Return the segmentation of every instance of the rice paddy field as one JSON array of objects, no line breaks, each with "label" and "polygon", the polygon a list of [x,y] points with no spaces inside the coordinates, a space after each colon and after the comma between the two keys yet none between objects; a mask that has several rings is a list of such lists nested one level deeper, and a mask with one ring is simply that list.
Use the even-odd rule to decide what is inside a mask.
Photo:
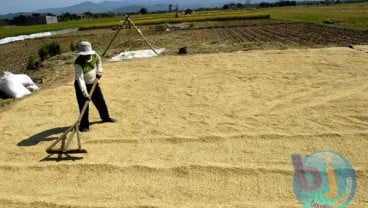
[{"label": "rice paddy field", "polygon": [[[175,18],[173,14],[167,13],[159,14],[137,15],[132,15],[131,17],[137,25],[150,24],[180,23],[185,22],[198,22],[205,21],[254,19],[265,18],[270,18],[280,20],[306,22],[318,24],[323,24],[324,20],[335,19],[341,20],[341,23],[335,26],[342,28],[362,30],[368,30],[368,17],[367,13],[368,9],[368,3],[355,3],[353,4],[342,4],[326,6],[306,6],[284,7],[256,9],[233,10],[227,11],[210,11],[196,12],[191,15],[182,15],[178,18]],[[118,16],[120,17],[108,18],[103,18],[92,20],[71,21],[48,25],[43,25],[19,27],[0,27],[0,38],[6,37],[47,31],[51,31],[72,28],[88,29],[109,28],[120,25],[120,22],[124,20],[124,16]]]}]

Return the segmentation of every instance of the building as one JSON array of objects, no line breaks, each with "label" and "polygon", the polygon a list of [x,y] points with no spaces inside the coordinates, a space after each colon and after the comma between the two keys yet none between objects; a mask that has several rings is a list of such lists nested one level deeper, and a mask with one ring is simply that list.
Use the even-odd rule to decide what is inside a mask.
[{"label": "building", "polygon": [[46,15],[45,18],[46,20],[45,24],[49,24],[58,23],[58,20],[57,16]]},{"label": "building", "polygon": [[13,18],[13,24],[18,25],[23,25],[21,26],[28,25],[33,25],[46,24],[50,24],[57,23],[58,21],[57,16],[54,15],[49,13],[42,14],[38,13],[34,13],[32,14],[23,14],[17,17]]}]

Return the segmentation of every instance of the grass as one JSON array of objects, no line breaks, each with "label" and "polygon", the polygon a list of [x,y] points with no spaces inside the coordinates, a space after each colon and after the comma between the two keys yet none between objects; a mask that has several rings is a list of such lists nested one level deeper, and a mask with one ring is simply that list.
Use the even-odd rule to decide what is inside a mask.
[{"label": "grass", "polygon": [[263,9],[260,11],[270,14],[272,19],[285,20],[289,21],[304,22],[312,23],[317,24],[324,24],[324,21],[333,19],[342,21],[341,23],[335,24],[330,26],[341,28],[353,29],[358,30],[368,31],[368,2],[359,3],[341,4],[326,6],[299,6],[293,7],[271,8]]},{"label": "grass", "polygon": [[[169,23],[194,22],[205,21],[218,21],[233,20],[250,19],[269,18],[286,21],[301,22],[305,22],[317,24],[322,24],[326,20],[335,19],[342,20],[342,22],[331,26],[336,27],[368,31],[368,2],[358,3],[342,4],[327,6],[307,6],[285,7],[280,7],[260,9],[233,10],[227,11],[220,10],[216,11],[212,11],[196,12],[191,15],[186,15],[180,14],[179,18],[177,18],[171,13],[140,15],[134,15],[130,18],[138,25],[145,25]],[[0,27],[0,38],[50,31],[72,28],[88,29],[105,28],[109,28],[119,26],[124,19],[121,15],[120,17],[96,19],[92,20],[85,20],[62,22],[56,24],[27,26],[14,26]]]}]

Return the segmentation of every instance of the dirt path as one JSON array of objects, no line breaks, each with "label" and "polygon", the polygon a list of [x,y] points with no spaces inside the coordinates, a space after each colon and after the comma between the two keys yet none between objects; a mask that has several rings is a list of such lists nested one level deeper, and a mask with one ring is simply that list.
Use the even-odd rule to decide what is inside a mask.
[{"label": "dirt path", "polygon": [[[346,157],[356,170],[358,185],[351,207],[367,207],[368,181],[367,173],[368,123],[368,86],[367,53],[346,48],[329,48],[325,49],[300,49],[257,51],[179,56],[166,56],[122,62],[105,62],[105,70],[101,85],[111,113],[119,122],[112,124],[93,124],[90,132],[82,134],[83,145],[89,152],[80,160],[55,161],[55,157],[46,159],[45,148],[77,118],[77,108],[71,80],[53,89],[42,89],[31,96],[15,102],[7,111],[0,113],[0,129],[2,133],[0,144],[0,188],[0,207],[283,207],[301,207],[293,191],[293,168],[290,157],[291,153],[306,155],[322,150],[334,151]],[[91,121],[99,121],[96,110],[91,107]]]}]

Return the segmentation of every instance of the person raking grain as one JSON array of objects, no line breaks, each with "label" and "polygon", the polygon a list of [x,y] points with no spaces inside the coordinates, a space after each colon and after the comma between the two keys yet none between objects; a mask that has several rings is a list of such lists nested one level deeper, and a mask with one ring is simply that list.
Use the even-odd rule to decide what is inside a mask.
[{"label": "person raking grain", "polygon": [[[103,72],[101,57],[93,50],[90,42],[86,41],[80,42],[77,54],[78,55],[74,63],[75,75],[75,80],[74,84],[76,96],[80,112],[82,112],[83,105],[87,101],[92,101],[99,113],[99,115],[103,122],[116,122],[116,119],[111,118],[104,98],[100,87],[98,81],[102,76],[102,70]],[[79,127],[79,131],[85,132],[89,130],[89,109],[88,106],[82,118]],[[95,89],[91,97],[89,96],[89,92],[92,88],[93,84],[97,78],[97,84]]]}]

